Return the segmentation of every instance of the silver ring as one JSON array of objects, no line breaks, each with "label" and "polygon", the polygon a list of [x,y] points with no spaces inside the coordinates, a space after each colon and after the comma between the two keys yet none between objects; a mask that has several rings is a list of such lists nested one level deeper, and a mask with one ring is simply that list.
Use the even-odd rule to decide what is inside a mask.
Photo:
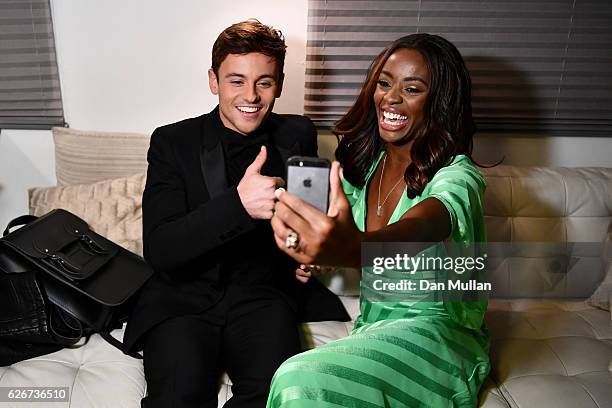
[{"label": "silver ring", "polygon": [[288,235],[286,239],[285,244],[288,249],[296,249],[298,245],[299,241],[299,237],[298,233],[292,230],[291,230]]}]

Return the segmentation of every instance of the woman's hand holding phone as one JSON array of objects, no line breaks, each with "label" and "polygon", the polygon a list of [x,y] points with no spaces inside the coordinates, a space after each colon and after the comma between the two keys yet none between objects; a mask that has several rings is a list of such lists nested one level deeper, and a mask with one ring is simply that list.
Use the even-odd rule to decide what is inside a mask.
[{"label": "woman's hand holding phone", "polygon": [[[340,166],[338,162],[333,162],[329,176],[330,188],[329,210],[326,214],[292,194],[281,190],[277,190],[277,201],[271,223],[273,228],[276,242],[280,249],[302,264],[317,264],[351,266],[359,266],[360,260],[360,246],[363,234],[355,225],[349,203],[343,190],[340,178]],[[287,246],[287,238],[292,231],[297,232],[298,242],[295,248]]]}]

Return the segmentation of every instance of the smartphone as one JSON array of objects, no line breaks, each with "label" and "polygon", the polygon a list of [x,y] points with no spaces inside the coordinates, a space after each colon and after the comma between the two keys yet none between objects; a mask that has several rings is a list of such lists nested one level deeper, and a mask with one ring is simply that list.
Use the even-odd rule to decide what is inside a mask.
[{"label": "smartphone", "polygon": [[293,156],[288,159],[287,164],[287,191],[313,206],[321,211],[326,213],[328,208],[329,192],[329,182],[330,162],[325,159],[315,157]]}]

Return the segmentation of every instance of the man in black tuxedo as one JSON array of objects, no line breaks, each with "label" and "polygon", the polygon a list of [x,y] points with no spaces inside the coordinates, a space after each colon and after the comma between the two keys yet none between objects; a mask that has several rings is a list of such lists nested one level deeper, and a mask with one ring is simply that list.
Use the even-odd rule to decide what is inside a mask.
[{"label": "man in black tuxedo", "polygon": [[216,407],[220,372],[226,370],[232,381],[232,396],[225,407],[264,407],[272,375],[283,361],[300,351],[297,325],[299,321],[348,320],[348,315],[337,298],[313,278],[304,284],[295,280],[296,263],[276,248],[269,220],[273,215],[275,189],[284,184],[286,158],[295,155],[316,156],[316,130],[307,118],[295,115],[278,115],[270,112],[282,89],[285,43],[280,32],[253,20],[233,25],[222,32],[213,46],[212,67],[209,71],[209,88],[219,99],[219,105],[210,113],[156,129],[152,135],[148,155],[149,166],[143,200],[143,225],[144,257],[156,272],[143,289],[126,330],[125,351],[143,349],[148,395],[142,402],[144,407]]}]

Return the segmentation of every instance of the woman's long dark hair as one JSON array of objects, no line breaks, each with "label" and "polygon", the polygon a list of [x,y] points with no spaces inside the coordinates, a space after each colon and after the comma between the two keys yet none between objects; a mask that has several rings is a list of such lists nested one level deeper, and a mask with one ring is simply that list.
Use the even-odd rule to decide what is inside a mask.
[{"label": "woman's long dark hair", "polygon": [[404,175],[408,197],[413,198],[421,194],[426,185],[438,170],[444,166],[458,154],[464,154],[471,158],[473,136],[476,129],[472,115],[471,98],[471,80],[463,59],[455,46],[447,40],[439,36],[421,33],[405,36],[395,41],[385,48],[375,59],[370,66],[366,80],[357,99],[346,115],[338,121],[332,132],[341,138],[335,156],[344,167],[343,175],[353,185],[361,187],[365,184],[365,177],[384,145],[379,133],[378,124],[373,98],[379,76],[385,63],[392,54],[399,49],[412,49],[417,51],[425,58],[430,78],[429,92],[424,110],[424,120],[415,132],[411,149],[412,162],[407,168]]}]

